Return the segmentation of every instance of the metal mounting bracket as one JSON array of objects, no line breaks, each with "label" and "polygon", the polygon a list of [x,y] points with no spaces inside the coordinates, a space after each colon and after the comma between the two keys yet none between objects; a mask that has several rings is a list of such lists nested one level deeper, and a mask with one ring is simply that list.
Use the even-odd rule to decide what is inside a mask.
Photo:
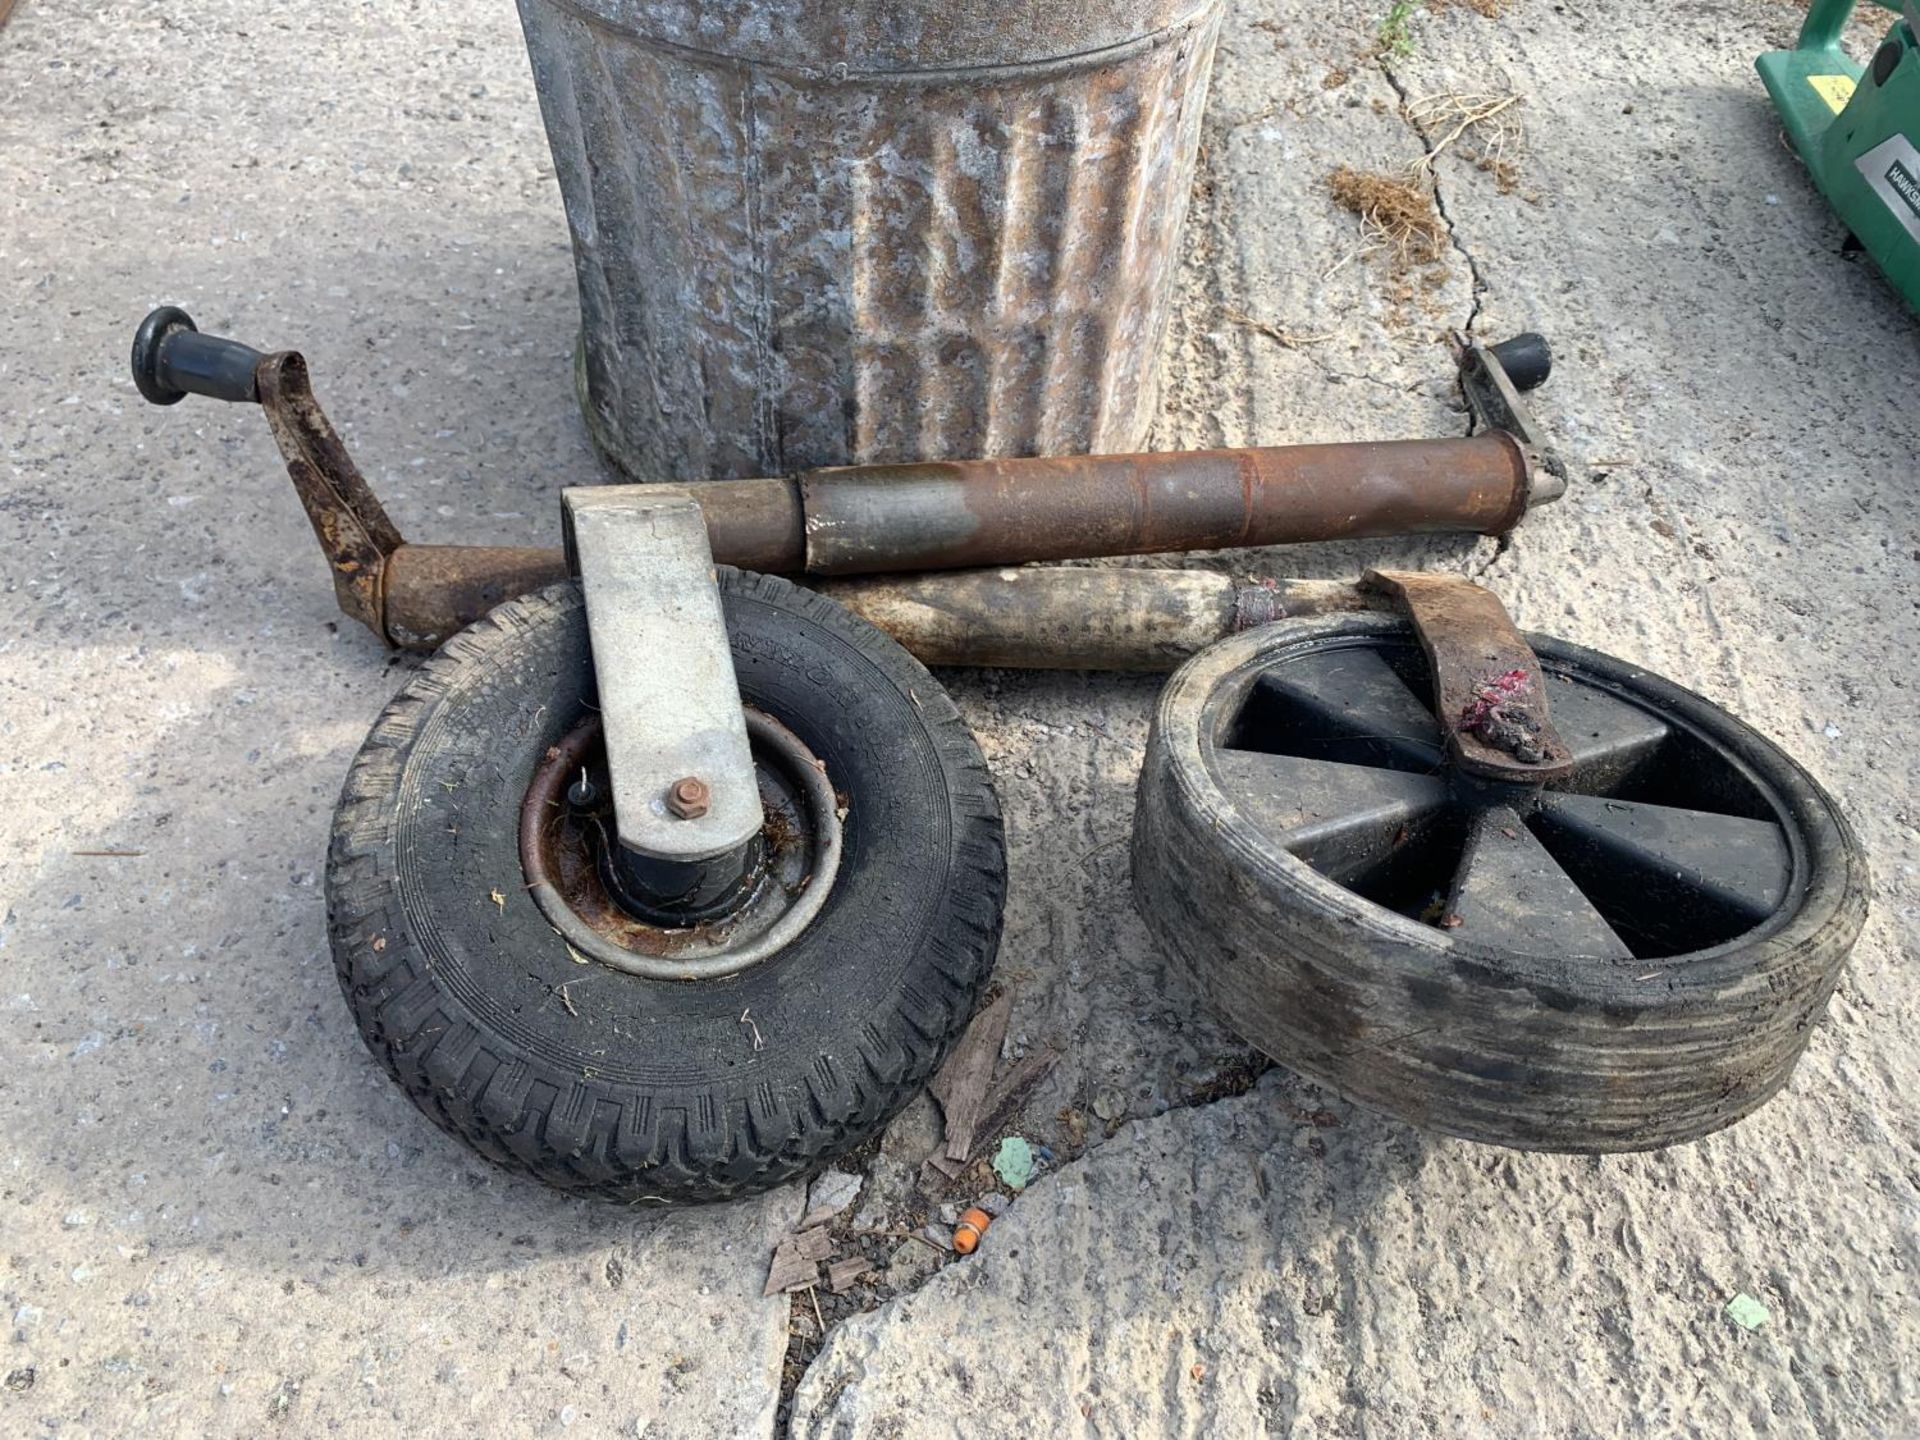
[{"label": "metal mounting bracket", "polygon": [[562,502],[567,557],[584,593],[620,847],[646,861],[691,864],[742,850],[757,838],[765,820],[705,524],[699,506],[684,488],[631,485],[565,489]]},{"label": "metal mounting bracket", "polygon": [[[1526,499],[1528,507],[1561,497],[1567,488],[1569,475],[1564,460],[1547,439],[1522,397],[1522,385],[1516,383],[1501,355],[1502,346],[1488,346],[1465,332],[1454,332],[1453,341],[1462,393],[1481,430],[1503,430],[1514,436],[1528,453],[1530,480]],[[1535,374],[1527,376],[1527,389],[1538,384],[1545,374],[1544,366]],[[1536,335],[1505,342],[1510,348],[1529,340],[1544,347]]]},{"label": "metal mounting bracket", "polygon": [[1362,578],[1362,587],[1392,596],[1410,619],[1428,660],[1433,686],[1434,710],[1458,768],[1482,779],[1507,784],[1537,786],[1572,773],[1572,753],[1552,726],[1546,683],[1539,661],[1494,593],[1458,575],[1371,570]]}]

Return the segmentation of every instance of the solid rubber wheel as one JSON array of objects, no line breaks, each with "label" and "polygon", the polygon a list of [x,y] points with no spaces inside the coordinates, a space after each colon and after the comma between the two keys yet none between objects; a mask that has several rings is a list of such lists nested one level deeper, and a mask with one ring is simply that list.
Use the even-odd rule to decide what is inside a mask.
[{"label": "solid rubber wheel", "polygon": [[941,686],[893,640],[832,602],[777,579],[722,568],[718,573],[742,700],[788,727],[824,765],[844,808],[841,862],[822,910],[785,949],[737,974],[697,982],[645,978],[588,960],[557,935],[527,892],[516,839],[523,798],[537,765],[591,710],[594,696],[584,609],[577,587],[562,584],[504,605],[448,642],[387,707],[352,766],[337,813],[327,875],[331,937],[341,985],[369,1048],[424,1113],[490,1160],[558,1187],[626,1200],[680,1203],[722,1200],[796,1179],[852,1148],[883,1126],[930,1077],[972,1014],[997,948],[1006,883],[998,805],[979,749]]},{"label": "solid rubber wheel", "polygon": [[1161,943],[1194,966],[1215,1006],[1241,1035],[1278,1061],[1359,1101],[1441,1133],[1522,1148],[1587,1152],[1646,1149],[1697,1138],[1745,1116],[1786,1083],[1865,920],[1869,879],[1857,844],[1829,796],[1784,752],[1705,699],[1624,662],[1546,637],[1528,637],[1544,668],[1554,724],[1575,754],[1574,774],[1542,791],[1482,785],[1452,770],[1434,715],[1425,662],[1411,629],[1395,617],[1347,616],[1255,629],[1204,651],[1174,675],[1159,702],[1141,781],[1132,864],[1137,907]]}]

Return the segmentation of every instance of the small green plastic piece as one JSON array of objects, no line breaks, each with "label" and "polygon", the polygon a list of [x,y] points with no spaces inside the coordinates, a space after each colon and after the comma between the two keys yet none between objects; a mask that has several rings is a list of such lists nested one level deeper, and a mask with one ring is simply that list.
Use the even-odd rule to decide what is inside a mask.
[{"label": "small green plastic piece", "polygon": [[993,1168],[1002,1182],[1015,1191],[1022,1190],[1032,1179],[1035,1169],[1035,1155],[1029,1142],[1023,1138],[1015,1136],[1002,1139],[993,1162]]},{"label": "small green plastic piece", "polygon": [[[1870,66],[1857,64],[1840,48],[1840,36],[1855,0],[1813,0],[1794,50],[1764,53],[1755,64],[1791,139],[1820,191],[1912,309],[1920,314],[1920,43],[1906,18],[1896,19]],[[1880,0],[1888,9],[1900,9],[1892,0]]]},{"label": "small green plastic piece", "polygon": [[1770,1313],[1761,1301],[1744,1292],[1739,1292],[1724,1307],[1729,1317],[1746,1330],[1753,1331],[1762,1327],[1770,1318]]}]

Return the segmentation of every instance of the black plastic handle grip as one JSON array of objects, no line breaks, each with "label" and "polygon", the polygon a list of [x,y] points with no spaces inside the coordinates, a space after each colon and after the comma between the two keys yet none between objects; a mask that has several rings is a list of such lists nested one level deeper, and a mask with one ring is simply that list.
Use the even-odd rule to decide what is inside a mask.
[{"label": "black plastic handle grip", "polygon": [[1489,348],[1517,390],[1524,392],[1536,388],[1548,378],[1552,365],[1551,351],[1545,337],[1536,332],[1524,332]]},{"label": "black plastic handle grip", "polygon": [[172,405],[190,393],[230,402],[258,402],[255,372],[262,354],[238,341],[200,334],[191,318],[179,307],[163,306],[153,311],[140,325],[133,343],[131,359],[133,379],[144,399],[156,405]]}]

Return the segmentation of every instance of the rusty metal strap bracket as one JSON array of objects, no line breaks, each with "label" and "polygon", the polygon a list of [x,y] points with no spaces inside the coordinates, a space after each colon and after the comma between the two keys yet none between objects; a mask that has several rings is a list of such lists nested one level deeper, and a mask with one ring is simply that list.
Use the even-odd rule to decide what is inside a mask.
[{"label": "rusty metal strap bracket", "polygon": [[1530,480],[1527,507],[1561,497],[1568,486],[1569,472],[1563,459],[1547,439],[1495,347],[1489,347],[1465,332],[1454,332],[1453,341],[1462,393],[1481,430],[1502,430],[1512,435],[1529,453]]},{"label": "rusty metal strap bracket", "polygon": [[254,373],[259,400],[287,466],[288,472],[332,572],[341,610],[383,636],[383,577],[387,559],[405,543],[314,398],[303,356],[290,351],[262,356]]},{"label": "rusty metal strap bracket", "polygon": [[1541,665],[1496,594],[1460,576],[1369,570],[1361,585],[1391,595],[1412,623],[1427,658],[1433,683],[1434,709],[1457,766],[1469,774],[1498,782],[1535,786],[1571,773],[1572,755],[1553,727]]}]

